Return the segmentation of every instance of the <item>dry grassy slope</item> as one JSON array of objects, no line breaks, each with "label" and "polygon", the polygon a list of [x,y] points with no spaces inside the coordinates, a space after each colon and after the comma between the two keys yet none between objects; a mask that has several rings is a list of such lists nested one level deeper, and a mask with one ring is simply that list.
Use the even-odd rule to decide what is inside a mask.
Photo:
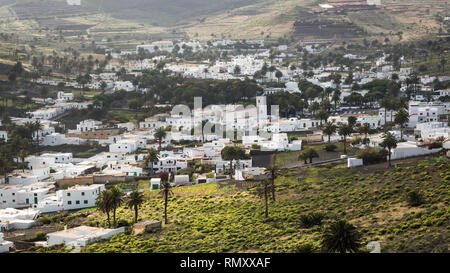
[{"label": "dry grassy slope", "polygon": [[[211,39],[213,34],[217,37],[252,38],[266,38],[268,33],[273,38],[291,35],[294,31],[293,23],[306,17],[316,17],[316,15],[308,15],[307,12],[318,11],[318,1],[308,0],[293,1],[289,0],[281,1],[268,0],[257,4],[239,8],[215,15],[208,16],[204,22],[190,25],[185,28],[189,35],[201,39]],[[359,11],[336,15],[332,14],[320,16],[326,20],[351,22],[364,29],[371,36],[383,36],[403,32],[402,40],[407,40],[438,32],[440,25],[435,18],[435,14],[449,14],[449,0],[440,1],[434,0],[414,0],[410,1],[404,0],[384,0],[381,8],[374,11]],[[391,40],[397,40],[391,36]]]},{"label": "dry grassy slope", "polygon": [[[228,182],[204,184],[187,187],[175,188],[168,204],[168,224],[159,232],[142,234],[137,236],[123,234],[102,242],[95,243],[82,250],[88,252],[294,252],[299,251],[299,246],[311,245],[313,251],[320,251],[324,228],[336,219],[345,219],[355,225],[361,233],[363,246],[370,241],[380,241],[383,252],[421,252],[446,251],[448,247],[448,229],[450,218],[449,198],[450,176],[449,162],[447,158],[428,157],[424,160],[414,159],[395,161],[397,167],[388,169],[385,163],[350,169],[343,165],[308,168],[283,169],[275,181],[277,188],[277,202],[269,201],[269,219],[264,219],[264,201],[256,195],[254,190],[246,190],[252,185]],[[88,209],[63,218],[43,216],[41,221],[45,220],[62,229],[64,225],[84,225],[107,227],[106,216],[94,209]],[[139,211],[139,221],[163,219],[164,202],[159,192],[147,192],[145,201]],[[299,216],[314,212],[324,213],[325,217],[322,225],[307,228],[303,226]],[[407,193],[411,190],[420,191],[424,198],[425,203],[419,206],[410,206],[407,201]],[[123,224],[133,222],[133,211],[123,206],[117,209],[117,220]],[[37,250],[41,252],[62,252],[67,251],[59,247]],[[148,189],[149,185],[147,180],[141,183],[144,189]],[[298,177],[304,178],[301,182],[296,181]]]}]

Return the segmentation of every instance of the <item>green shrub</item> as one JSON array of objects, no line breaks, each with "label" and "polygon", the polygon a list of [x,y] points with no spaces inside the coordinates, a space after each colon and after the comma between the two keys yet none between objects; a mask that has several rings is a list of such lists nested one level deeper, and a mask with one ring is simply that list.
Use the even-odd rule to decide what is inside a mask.
[{"label": "green shrub", "polygon": [[130,226],[130,223],[127,221],[123,219],[119,219],[121,220],[118,220],[117,225],[119,227],[126,227]]},{"label": "green shrub", "polygon": [[357,158],[363,159],[363,162],[365,165],[378,163],[386,161],[387,151],[383,149],[369,147],[362,150],[357,154]]},{"label": "green shrub", "polygon": [[324,148],[324,150],[328,152],[332,152],[336,150],[337,148],[337,146],[333,144],[327,144]]},{"label": "green shrub", "polygon": [[301,215],[300,218],[301,225],[306,228],[310,228],[314,226],[317,226],[322,224],[322,220],[326,217],[321,213],[312,213],[305,215]]},{"label": "green shrub", "polygon": [[261,148],[261,146],[257,144],[252,144],[251,148],[254,150],[260,150]]},{"label": "green shrub", "polygon": [[410,191],[407,195],[407,201],[410,206],[419,206],[425,203],[425,201],[422,193],[418,192],[420,191],[412,190],[414,191]]},{"label": "green shrub", "polygon": [[313,253],[315,252],[315,248],[313,244],[311,243],[303,243],[305,244],[301,244],[295,247],[293,250],[294,253]]},{"label": "green shrub", "polygon": [[24,241],[31,242],[42,241],[46,241],[46,233],[44,232],[36,232],[34,236],[24,240]]}]

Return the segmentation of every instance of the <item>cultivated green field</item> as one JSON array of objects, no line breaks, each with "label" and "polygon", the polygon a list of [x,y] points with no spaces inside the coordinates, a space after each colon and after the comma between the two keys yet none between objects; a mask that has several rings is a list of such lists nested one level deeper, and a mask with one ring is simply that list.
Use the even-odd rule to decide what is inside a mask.
[{"label": "cultivated green field", "polygon": [[[178,188],[174,189],[174,195],[170,198],[168,207],[169,223],[160,231],[138,235],[122,234],[105,241],[92,244],[81,251],[86,252],[278,252],[321,251],[321,245],[323,230],[333,219],[346,219],[356,226],[362,234],[363,244],[375,240],[381,242],[382,252],[439,252],[448,250],[449,244],[448,228],[450,223],[450,165],[448,159],[433,157],[426,160],[410,160],[399,162],[396,168],[388,169],[384,167],[353,169],[348,169],[344,166],[283,170],[276,180],[277,190],[277,201],[269,203],[269,218],[265,220],[263,201],[244,186],[229,185],[225,182]],[[163,220],[163,199],[157,192],[150,192],[140,212],[139,220],[150,219]],[[53,223],[59,225],[75,223],[106,227],[106,216],[98,212],[89,211],[90,215],[84,218],[70,216],[63,222]],[[299,216],[314,212],[321,212],[326,217],[322,224],[307,228],[302,226]],[[411,191],[418,191],[423,195],[425,203],[418,206],[412,206],[407,201],[407,194]],[[118,220],[122,223],[132,223],[133,211],[123,206],[117,213]],[[53,247],[49,249],[32,250],[40,252],[64,252],[69,250],[61,247]],[[298,182],[296,177],[302,177],[302,181]]]}]

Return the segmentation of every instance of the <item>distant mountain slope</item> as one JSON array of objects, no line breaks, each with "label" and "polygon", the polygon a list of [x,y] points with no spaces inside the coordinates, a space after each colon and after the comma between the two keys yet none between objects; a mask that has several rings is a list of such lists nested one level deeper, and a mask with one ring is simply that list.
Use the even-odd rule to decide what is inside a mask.
[{"label": "distant mountain slope", "polygon": [[[126,40],[133,35],[139,39],[151,33],[154,39],[156,32],[162,35],[186,33],[189,37],[202,40],[225,38],[258,39],[271,39],[288,38],[305,40],[312,39],[336,39],[340,40],[370,38],[388,40],[393,42],[414,39],[437,33],[450,33],[449,24],[444,24],[443,19],[450,14],[450,0],[382,0],[380,6],[370,7],[362,0],[125,0],[81,0],[82,6],[68,6],[65,0],[0,0],[0,6],[4,14],[9,14],[20,19],[37,19],[40,26],[52,29],[62,27],[67,28],[67,20],[81,27],[82,34],[91,31],[99,36],[120,36]],[[335,4],[335,9],[327,10],[318,4]]]},{"label": "distant mountain slope", "polygon": [[177,23],[191,20],[195,18],[201,18],[219,12],[223,12],[256,3],[262,0],[129,0],[125,1],[121,0],[83,0],[82,5],[90,10],[94,11],[110,13],[117,18],[122,19],[137,20],[148,23],[165,26],[177,24]]}]

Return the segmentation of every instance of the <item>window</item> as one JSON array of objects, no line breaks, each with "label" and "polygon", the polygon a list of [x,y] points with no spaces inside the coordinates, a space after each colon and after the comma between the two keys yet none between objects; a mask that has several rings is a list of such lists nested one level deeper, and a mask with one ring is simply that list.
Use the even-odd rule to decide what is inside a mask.
[{"label": "window", "polygon": [[88,204],[88,200],[84,200],[84,204]]},{"label": "window", "polygon": [[81,203],[80,202],[78,199],[76,202],[77,205]]},{"label": "window", "polygon": [[69,201],[67,202],[69,206],[70,205],[72,204],[72,201]]},{"label": "window", "polygon": [[66,193],[68,194],[66,195],[70,197],[72,195],[70,193]]},{"label": "window", "polygon": [[80,194],[83,196],[86,194],[83,192]]}]

